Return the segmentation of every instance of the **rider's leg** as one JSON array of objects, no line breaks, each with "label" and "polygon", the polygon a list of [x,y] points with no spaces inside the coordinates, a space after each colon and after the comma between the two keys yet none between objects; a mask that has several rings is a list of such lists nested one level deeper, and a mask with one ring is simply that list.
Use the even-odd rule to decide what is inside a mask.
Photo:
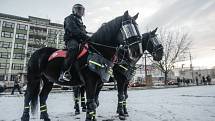
[{"label": "rider's leg", "polygon": [[69,42],[68,40],[66,47],[67,45],[68,53],[68,57],[65,59],[63,67],[61,74],[59,78],[59,81],[63,82],[65,81],[69,81],[71,80],[71,76],[70,71],[71,67],[75,61],[76,59],[77,54],[79,50],[79,43],[75,40],[70,40]]}]

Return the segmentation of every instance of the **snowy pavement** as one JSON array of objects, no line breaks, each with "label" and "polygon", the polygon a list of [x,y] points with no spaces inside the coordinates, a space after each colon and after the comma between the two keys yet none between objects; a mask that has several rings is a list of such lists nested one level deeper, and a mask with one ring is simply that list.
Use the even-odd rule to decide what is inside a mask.
[{"label": "snowy pavement", "polygon": [[[129,116],[126,121],[215,121],[215,86],[196,86],[194,87],[173,88],[163,89],[135,90],[131,90],[128,92],[129,96],[128,101],[128,106]],[[51,93],[47,102],[48,106],[48,110],[50,117],[53,121],[84,121],[85,117],[85,113],[75,116],[73,107],[74,105],[72,92],[65,92],[61,93]],[[22,113],[23,107],[23,95],[10,95],[8,94],[4,95],[0,94],[0,121],[19,121]],[[117,100],[117,91],[102,91],[99,98],[100,102],[100,105],[97,109],[97,121],[119,121],[116,114]],[[39,120],[39,114],[30,119],[34,121]]]}]

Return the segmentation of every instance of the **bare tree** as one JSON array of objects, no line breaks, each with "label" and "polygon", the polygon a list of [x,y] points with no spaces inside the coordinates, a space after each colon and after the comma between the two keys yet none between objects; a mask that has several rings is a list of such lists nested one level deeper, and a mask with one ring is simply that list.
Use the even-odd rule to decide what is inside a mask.
[{"label": "bare tree", "polygon": [[179,31],[172,31],[165,29],[161,29],[159,32],[158,38],[159,38],[164,48],[164,53],[163,58],[162,60],[158,62],[154,62],[154,63],[165,75],[165,84],[167,84],[168,77],[168,73],[174,69],[174,65],[178,59],[182,56],[184,56],[184,52],[186,52],[189,48],[191,44],[191,42],[189,39],[189,35],[190,34]]}]

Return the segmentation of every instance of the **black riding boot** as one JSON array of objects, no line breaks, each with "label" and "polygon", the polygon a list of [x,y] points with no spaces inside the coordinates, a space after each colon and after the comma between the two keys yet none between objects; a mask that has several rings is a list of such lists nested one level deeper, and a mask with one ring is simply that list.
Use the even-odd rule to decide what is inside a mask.
[{"label": "black riding boot", "polygon": [[61,82],[70,81],[72,77],[68,69],[67,71],[63,72],[62,71],[58,80],[59,81]]},{"label": "black riding boot", "polygon": [[58,80],[61,82],[69,81],[73,78],[72,77],[70,73],[70,70],[76,59],[77,54],[79,50],[79,45],[77,41],[71,40],[69,41],[68,41],[66,46],[68,50],[67,55],[68,55],[66,59],[65,57],[64,64],[64,65],[60,76]]}]

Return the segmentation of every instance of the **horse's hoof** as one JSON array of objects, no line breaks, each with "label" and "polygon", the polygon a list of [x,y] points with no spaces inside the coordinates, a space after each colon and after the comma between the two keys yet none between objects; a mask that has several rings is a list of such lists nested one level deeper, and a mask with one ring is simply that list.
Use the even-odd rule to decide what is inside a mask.
[{"label": "horse's hoof", "polygon": [[98,121],[95,119],[87,119],[84,121]]},{"label": "horse's hoof", "polygon": [[124,110],[124,115],[127,117],[129,117],[127,110]]},{"label": "horse's hoof", "polygon": [[39,118],[45,121],[51,121],[51,119],[47,117],[45,118],[41,118],[41,117]]},{"label": "horse's hoof", "polygon": [[126,120],[126,117],[122,115],[119,115],[119,119],[122,120]]},{"label": "horse's hoof", "polygon": [[30,117],[28,113],[24,113],[21,118],[21,121],[29,121]]},{"label": "horse's hoof", "polygon": [[48,115],[48,113],[45,113],[40,115],[40,119],[43,119],[45,121],[51,121]]},{"label": "horse's hoof", "polygon": [[79,115],[80,113],[80,111],[75,111],[75,115]]},{"label": "horse's hoof", "polygon": [[45,121],[52,121],[48,118],[46,119],[42,119]]},{"label": "horse's hoof", "polygon": [[86,108],[82,108],[82,112],[86,112]]},{"label": "horse's hoof", "polygon": [[129,115],[125,113],[125,115],[124,113],[125,117],[129,117]]}]

